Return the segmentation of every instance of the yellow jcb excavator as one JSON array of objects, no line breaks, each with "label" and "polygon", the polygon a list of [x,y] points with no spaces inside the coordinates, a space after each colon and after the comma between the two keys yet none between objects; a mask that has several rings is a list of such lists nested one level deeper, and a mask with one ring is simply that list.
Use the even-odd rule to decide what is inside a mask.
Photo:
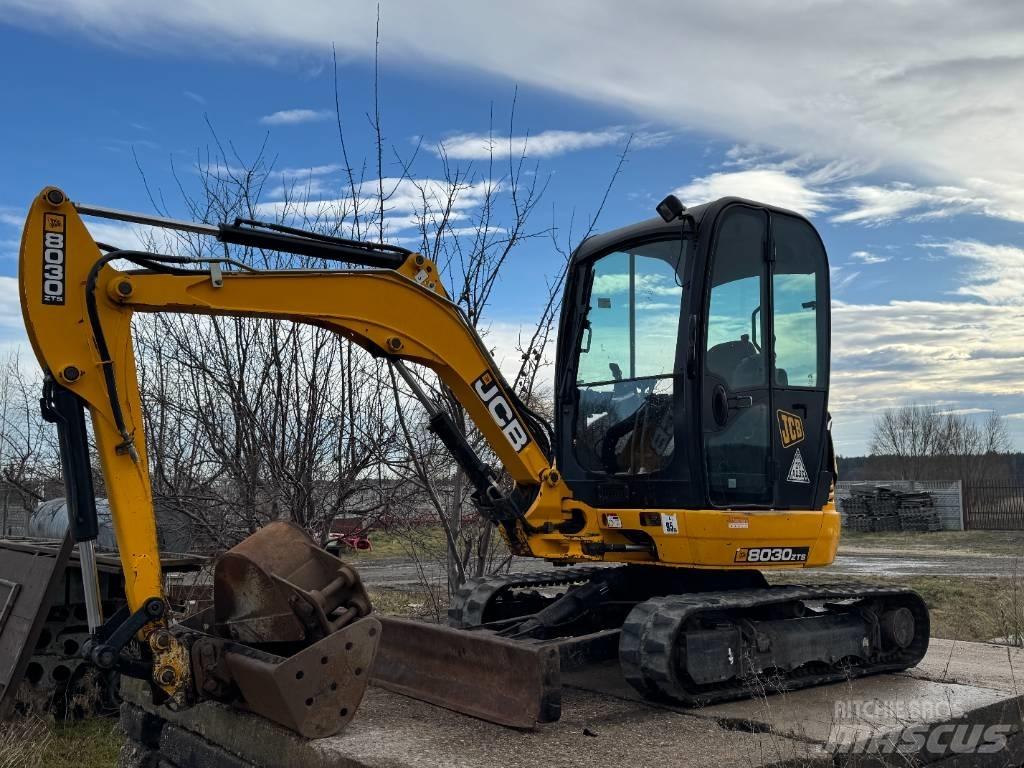
[{"label": "yellow jcb excavator", "polygon": [[[624,677],[645,696],[699,704],[914,666],[928,648],[929,616],[923,600],[911,590],[881,587],[768,585],[764,571],[829,566],[835,555],[841,527],[832,496],[835,468],[827,409],[830,335],[829,269],[821,238],[805,217],[771,206],[732,197],[687,209],[672,195],[658,206],[659,217],[585,240],[572,255],[559,322],[553,426],[521,401],[443,286],[437,265],[423,256],[391,245],[353,241],[245,218],[215,225],[164,219],[71,202],[59,188],[47,187],[33,200],[20,249],[20,295],[28,336],[45,374],[43,413],[58,427],[70,515],[86,584],[94,584],[95,510],[84,419],[88,410],[126,578],[127,610],[104,620],[98,600],[90,597],[88,658],[98,665],[150,680],[156,697],[177,708],[206,697],[238,702],[309,736],[333,734],[351,719],[370,675],[392,689],[509,725],[528,726],[558,717],[558,672],[568,665],[618,656]],[[275,522],[221,557],[216,567],[212,609],[172,625],[162,587],[140,399],[130,328],[137,311],[280,318],[330,329],[392,363],[430,415],[430,425],[474,486],[479,513],[499,528],[513,554],[568,567],[470,580],[453,597],[446,628],[376,616],[355,570],[320,549],[297,527]],[[227,257],[192,258],[116,248],[93,241],[82,215],[177,229],[236,245],[290,253],[359,267],[262,271]],[[478,456],[406,365],[430,368],[461,403],[507,472],[507,483]]]}]

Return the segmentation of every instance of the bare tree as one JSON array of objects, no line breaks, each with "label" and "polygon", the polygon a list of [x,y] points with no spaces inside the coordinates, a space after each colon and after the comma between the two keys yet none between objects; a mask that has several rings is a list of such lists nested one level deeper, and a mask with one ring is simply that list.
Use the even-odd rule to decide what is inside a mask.
[{"label": "bare tree", "polygon": [[895,479],[923,480],[959,479],[965,482],[978,482],[992,479],[1006,471],[1005,455],[1013,449],[1004,419],[993,411],[983,423],[973,420],[966,414],[944,411],[935,406],[911,405],[886,411],[875,420],[870,445],[871,453],[880,460],[883,471]]}]

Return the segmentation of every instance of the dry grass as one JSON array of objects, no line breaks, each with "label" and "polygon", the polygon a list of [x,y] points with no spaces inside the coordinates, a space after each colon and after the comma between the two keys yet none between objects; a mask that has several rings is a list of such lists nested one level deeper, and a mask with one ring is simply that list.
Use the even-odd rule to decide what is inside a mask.
[{"label": "dry grass", "polygon": [[115,718],[95,718],[77,721],[48,722],[32,716],[0,723],[0,768],[35,768],[40,765],[49,768],[109,768],[116,764],[123,737]]},{"label": "dry grass", "polygon": [[43,754],[50,740],[49,726],[39,718],[29,717],[0,722],[0,768],[34,768],[42,764]]},{"label": "dry grass", "polygon": [[906,550],[932,553],[953,552],[965,554],[976,553],[1011,556],[1024,554],[1024,531],[949,531],[927,532],[893,532],[867,533],[843,530],[840,544],[840,553],[845,548]]}]

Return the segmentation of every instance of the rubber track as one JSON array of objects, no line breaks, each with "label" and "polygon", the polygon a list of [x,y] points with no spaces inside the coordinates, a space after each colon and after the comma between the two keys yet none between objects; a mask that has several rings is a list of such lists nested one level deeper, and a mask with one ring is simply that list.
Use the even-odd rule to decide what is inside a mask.
[{"label": "rubber track", "polygon": [[[699,706],[722,701],[818,685],[876,673],[906,669],[918,663],[927,649],[929,624],[927,609],[922,599],[913,590],[852,584],[834,587],[787,585],[763,589],[697,593],[653,598],[639,605],[631,612],[623,626],[620,642],[620,661],[624,676],[636,690],[646,697],[674,701],[689,706]],[[747,611],[769,605],[794,601],[846,601],[873,598],[908,598],[915,618],[915,641],[900,654],[889,653],[890,660],[869,665],[839,668],[825,673],[792,675],[763,684],[760,679],[731,681],[716,689],[687,690],[677,676],[674,646],[685,623],[699,612],[729,610]]]},{"label": "rubber track", "polygon": [[541,571],[533,573],[509,574],[502,576],[488,576],[469,579],[461,585],[452,599],[448,612],[448,625],[457,628],[468,628],[483,625],[483,617],[489,603],[503,591],[524,587],[541,588],[574,584],[588,581],[600,572],[607,571],[608,567],[572,567],[557,571]]}]

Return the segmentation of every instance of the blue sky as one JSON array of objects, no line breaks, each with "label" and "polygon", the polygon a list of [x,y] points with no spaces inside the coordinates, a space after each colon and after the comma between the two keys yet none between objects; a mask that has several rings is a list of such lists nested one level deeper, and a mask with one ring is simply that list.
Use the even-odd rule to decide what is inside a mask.
[{"label": "blue sky", "polygon": [[[381,2],[381,101],[387,154],[383,175],[395,178],[421,139],[414,172],[421,179],[441,179],[440,143],[451,161],[483,181],[487,166],[479,157],[491,117],[502,136],[516,92],[515,136],[531,135],[526,151],[548,185],[534,228],[556,225],[564,237],[574,210],[577,228],[594,211],[628,135],[635,141],[597,227],[607,229],[651,216],[655,202],[673,190],[689,205],[733,193],[803,210],[823,233],[833,268],[833,408],[840,453],[861,453],[878,410],[907,402],[931,403],[982,417],[992,408],[1005,415],[1019,448],[1024,446],[1024,112],[1018,90],[1024,79],[1024,13],[1017,2],[978,2],[906,2],[897,9],[881,4],[782,0],[665,13],[662,4],[564,3],[523,2],[511,8],[476,8],[477,4]],[[282,178],[296,180],[317,200],[342,197],[330,46],[335,44],[349,153],[360,162],[373,148],[366,113],[372,109],[374,9],[369,3],[290,2],[152,5],[121,0],[56,0],[45,5],[0,0],[0,80],[7,119],[0,122],[0,341],[16,345],[23,337],[13,284],[20,224],[28,201],[44,184],[60,184],[75,200],[152,211],[135,159],[174,215],[185,215],[172,167],[188,190],[196,190],[195,163],[214,143],[208,123],[245,158],[254,158],[263,144],[275,170],[262,198],[272,204]],[[552,270],[557,259],[549,240],[541,238],[519,247],[494,296],[488,317],[495,346],[509,349],[518,327],[540,311],[536,277]],[[398,194],[391,236],[411,237]],[[132,237],[108,224],[104,236]]]}]

